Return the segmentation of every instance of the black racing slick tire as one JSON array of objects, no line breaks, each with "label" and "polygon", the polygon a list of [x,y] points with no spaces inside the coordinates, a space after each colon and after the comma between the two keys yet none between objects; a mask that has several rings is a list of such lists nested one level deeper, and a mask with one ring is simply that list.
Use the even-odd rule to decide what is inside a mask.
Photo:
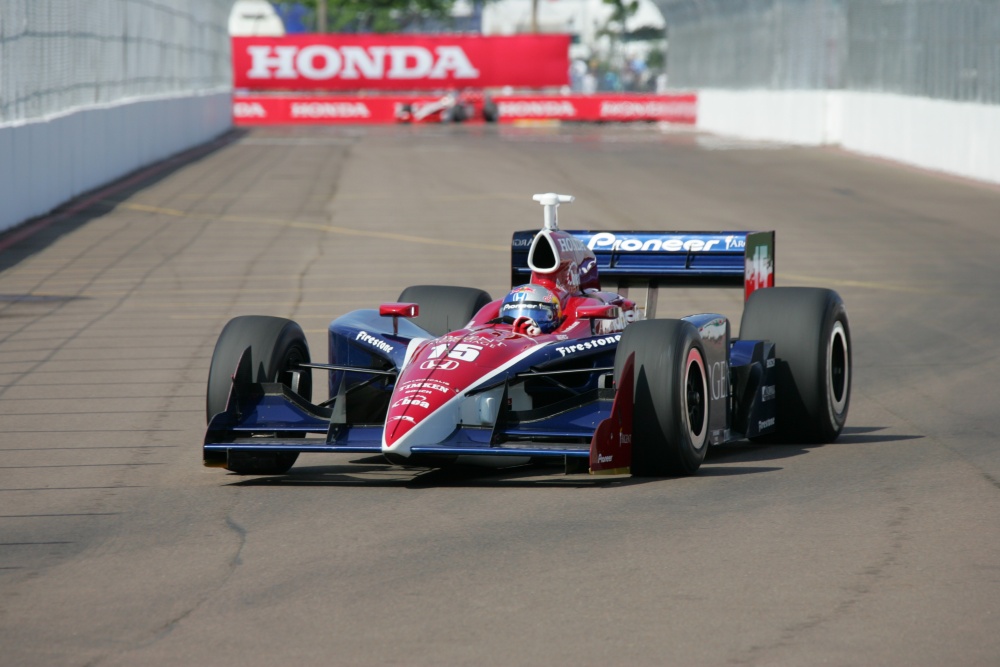
[{"label": "black racing slick tire", "polygon": [[466,287],[430,285],[417,285],[408,287],[400,294],[399,301],[405,303],[417,303],[419,307],[419,315],[411,321],[435,336],[441,336],[465,326],[481,308],[492,301],[491,296],[483,290]]},{"label": "black racing slick tire", "polygon": [[630,324],[624,331],[615,356],[615,377],[618,382],[629,354],[634,353],[634,397],[631,474],[639,477],[687,476],[696,472],[704,460],[709,441],[709,383],[704,350],[697,329],[691,324],[682,320],[647,320]]},{"label": "black racing slick tire", "polygon": [[[219,336],[212,359],[208,382],[206,409],[208,419],[225,410],[232,384],[232,377],[242,354],[249,346],[251,353],[253,382],[276,382],[288,386],[305,399],[312,400],[312,378],[310,369],[298,367],[300,363],[307,363],[311,360],[308,345],[301,327],[295,322],[282,318],[266,316],[242,316],[231,319]],[[226,467],[231,471],[243,474],[282,474],[292,467],[298,456],[298,452],[262,452],[254,455],[231,457]]]},{"label": "black racing slick tire", "polygon": [[776,433],[774,437],[763,436],[754,440],[819,444],[833,442],[839,436],[845,424],[850,402],[852,375],[852,351],[849,321],[843,301],[835,291],[819,288],[787,287],[762,289],[754,292],[746,304],[740,327],[740,337],[745,340],[768,340],[774,343],[777,361],[776,404]]}]

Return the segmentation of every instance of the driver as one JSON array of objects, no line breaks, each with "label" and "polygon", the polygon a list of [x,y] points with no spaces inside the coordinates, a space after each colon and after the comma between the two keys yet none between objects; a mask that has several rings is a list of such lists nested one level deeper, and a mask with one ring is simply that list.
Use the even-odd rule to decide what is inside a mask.
[{"label": "driver", "polygon": [[562,321],[562,309],[558,297],[544,287],[532,284],[517,286],[505,297],[500,308],[500,321],[512,323],[514,332],[535,336],[545,333],[550,333],[559,327]]}]

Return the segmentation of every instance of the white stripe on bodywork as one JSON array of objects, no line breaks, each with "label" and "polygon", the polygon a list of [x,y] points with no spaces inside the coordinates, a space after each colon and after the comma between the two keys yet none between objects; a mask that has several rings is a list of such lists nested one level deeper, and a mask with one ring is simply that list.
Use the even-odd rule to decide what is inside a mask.
[{"label": "white stripe on bodywork", "polygon": [[413,338],[408,344],[404,357],[404,359],[399,369],[400,374],[405,369],[415,353],[418,347],[428,341],[430,339],[424,338]]}]

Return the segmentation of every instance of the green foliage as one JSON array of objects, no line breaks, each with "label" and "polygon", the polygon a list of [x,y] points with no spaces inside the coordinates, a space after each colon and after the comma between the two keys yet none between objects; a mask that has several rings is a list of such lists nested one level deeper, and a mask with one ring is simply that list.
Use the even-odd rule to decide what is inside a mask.
[{"label": "green foliage", "polygon": [[634,15],[638,10],[639,4],[639,0],[603,0],[603,3],[612,7],[612,13],[604,29],[605,31],[610,32],[610,24],[617,23],[619,32],[624,32],[624,25],[627,18]]},{"label": "green foliage", "polygon": [[417,24],[426,19],[447,20],[455,0],[300,0],[304,5],[316,11],[319,3],[325,1],[327,9],[327,32],[397,32]]}]

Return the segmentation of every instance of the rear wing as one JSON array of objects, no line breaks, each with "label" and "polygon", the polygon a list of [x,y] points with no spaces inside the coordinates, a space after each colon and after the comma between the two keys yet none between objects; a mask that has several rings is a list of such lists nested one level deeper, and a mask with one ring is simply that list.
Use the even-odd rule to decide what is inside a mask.
[{"label": "rear wing", "polygon": [[[597,261],[598,276],[603,284],[616,283],[620,286],[644,286],[653,289],[663,286],[743,287],[745,300],[756,289],[774,286],[775,248],[775,233],[771,231],[758,232],[610,231],[592,231],[562,230],[574,237],[594,253]],[[528,265],[528,254],[536,231],[517,231],[512,237],[512,286],[530,282],[531,271]]]}]

